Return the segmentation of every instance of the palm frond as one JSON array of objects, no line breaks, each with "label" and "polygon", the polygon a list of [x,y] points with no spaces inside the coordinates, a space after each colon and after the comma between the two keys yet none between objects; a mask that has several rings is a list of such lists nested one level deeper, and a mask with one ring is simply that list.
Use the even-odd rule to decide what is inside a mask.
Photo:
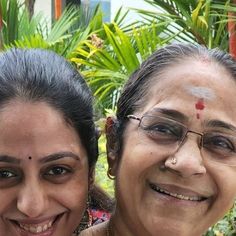
[{"label": "palm frond", "polygon": [[171,37],[165,38],[162,34],[162,30],[166,27],[165,23],[152,22],[144,27],[133,27],[132,32],[125,32],[117,25],[115,23],[111,24],[103,24],[103,27],[106,39],[102,47],[98,47],[92,44],[92,40],[90,39],[85,40],[77,49],[75,56],[71,60],[79,67],[93,91],[98,99],[98,103],[102,103],[104,108],[114,108],[120,93],[120,91],[124,83],[132,72],[139,67],[140,63],[155,51],[157,47],[165,42],[168,43]]},{"label": "palm frond", "polygon": [[180,41],[185,40],[193,42],[194,41],[207,46],[211,48],[217,46],[224,50],[228,50],[228,38],[227,23],[229,19],[227,14],[229,11],[236,12],[236,6],[232,4],[229,0],[222,2],[224,1],[201,0],[197,1],[193,0],[188,1],[180,0],[144,0],[149,4],[157,9],[156,11],[146,11],[142,9],[136,9],[134,10],[143,16],[146,17],[145,21],[149,18],[150,23],[154,18],[158,21],[165,22],[172,19],[174,21],[164,30],[164,34],[169,35],[171,34],[176,36],[175,40]]},{"label": "palm frond", "polygon": [[57,41],[61,37],[67,33],[76,21],[78,16],[76,8],[72,7],[66,9],[58,20],[54,23],[50,32],[46,39],[48,43]]}]

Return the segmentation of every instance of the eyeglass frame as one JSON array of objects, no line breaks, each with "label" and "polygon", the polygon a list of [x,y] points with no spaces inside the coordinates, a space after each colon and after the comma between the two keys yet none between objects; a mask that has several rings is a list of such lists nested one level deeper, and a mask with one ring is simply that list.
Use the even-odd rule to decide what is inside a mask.
[{"label": "eyeglass frame", "polygon": [[[145,115],[145,114],[141,117],[136,117],[138,116],[134,115],[130,114],[132,115],[127,115],[126,118],[135,120],[139,121],[138,127],[140,127],[143,129],[145,128],[141,125],[143,117],[159,117],[166,120],[171,120],[169,121],[174,122],[178,124],[183,128],[184,128],[185,132],[182,136],[182,139],[178,140],[178,143],[177,150],[175,150],[176,153],[183,144],[186,138],[188,133],[198,134],[196,135],[200,136],[200,140],[199,145],[198,145],[200,150],[204,147],[203,140],[204,135],[206,135],[206,133],[202,133],[191,130],[183,124],[177,121],[166,117],[150,115]],[[231,164],[220,161],[213,160],[215,161],[213,162],[221,163],[224,165],[231,166],[235,166],[236,168],[236,150],[234,151],[235,155],[235,164]],[[231,135],[233,137],[236,139],[236,137],[235,137]]]}]

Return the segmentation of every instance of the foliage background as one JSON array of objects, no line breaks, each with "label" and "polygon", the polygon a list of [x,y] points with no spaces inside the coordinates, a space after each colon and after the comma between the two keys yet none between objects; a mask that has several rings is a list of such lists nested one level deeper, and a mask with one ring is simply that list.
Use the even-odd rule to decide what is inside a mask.
[{"label": "foliage background", "polygon": [[[218,0],[143,0],[157,9],[154,11],[145,11],[141,9],[135,9],[127,10],[119,9],[112,22],[103,22],[103,13],[99,6],[92,12],[87,9],[71,7],[67,8],[59,19],[48,26],[43,14],[35,15],[30,15],[26,4],[21,4],[16,0],[0,0],[0,51],[11,47],[30,48],[38,47],[52,50],[70,60],[84,76],[96,97],[95,107],[97,124],[102,130],[104,126],[104,117],[114,112],[120,92],[129,75],[156,49],[172,42],[180,42],[184,41],[202,44],[210,48],[218,47],[223,50],[228,51],[229,46],[228,21],[236,21],[234,15],[229,19],[229,12],[236,13],[236,7],[228,0],[224,1]],[[96,169],[96,181],[113,197],[113,182],[107,178],[107,167],[104,133],[99,140],[100,157]],[[209,236],[235,235],[235,223],[236,211],[234,206],[221,222],[210,228],[206,235]],[[129,11],[136,11],[143,19],[130,24],[124,23]]]}]

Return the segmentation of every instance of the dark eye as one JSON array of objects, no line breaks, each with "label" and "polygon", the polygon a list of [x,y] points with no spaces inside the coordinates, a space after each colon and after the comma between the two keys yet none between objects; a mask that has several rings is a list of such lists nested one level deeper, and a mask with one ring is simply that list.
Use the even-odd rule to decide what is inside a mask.
[{"label": "dark eye", "polygon": [[204,137],[203,144],[203,146],[209,149],[214,152],[218,152],[221,154],[226,155],[230,153],[235,152],[235,141],[233,138],[224,136],[222,135],[213,135],[209,134],[211,135],[206,135],[206,137]]},{"label": "dark eye", "polygon": [[175,142],[181,139],[183,134],[183,130],[182,127],[176,124],[167,123],[163,123],[159,122],[148,126],[144,128],[147,132],[150,137],[159,141],[171,142]]},{"label": "dark eye", "polygon": [[46,180],[52,182],[50,183],[58,184],[62,184],[64,183],[73,177],[72,172],[73,174],[73,169],[68,166],[67,166],[56,165],[48,167],[43,173],[43,176]]},{"label": "dark eye", "polygon": [[22,179],[22,173],[18,170],[12,169],[0,168],[0,189],[3,188],[7,188],[12,187],[18,184]]},{"label": "dark eye", "polygon": [[7,170],[0,170],[0,180],[5,179],[7,179],[12,178],[17,176],[14,172]]},{"label": "dark eye", "polygon": [[71,172],[67,169],[69,168],[67,168],[59,166],[54,166],[56,167],[53,167],[46,172],[46,175],[55,176],[65,175],[66,174]]}]

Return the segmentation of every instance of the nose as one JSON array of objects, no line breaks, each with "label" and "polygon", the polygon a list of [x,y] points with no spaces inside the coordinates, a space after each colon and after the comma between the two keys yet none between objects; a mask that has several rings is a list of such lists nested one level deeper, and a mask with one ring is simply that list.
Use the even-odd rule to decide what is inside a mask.
[{"label": "nose", "polygon": [[28,217],[33,218],[39,217],[41,215],[46,212],[47,206],[47,200],[44,192],[42,186],[36,181],[32,180],[29,182],[24,184],[21,189],[18,196],[17,202],[17,206],[18,210]]},{"label": "nose", "polygon": [[[202,156],[201,151],[201,147],[199,147],[199,140],[197,140],[196,136],[194,137],[193,135],[189,134],[186,138],[185,142],[180,146],[174,154],[169,156],[165,161],[165,165],[168,169],[172,170],[177,173],[183,177],[188,178],[186,177],[197,176],[202,175],[206,173],[206,169],[204,165]],[[176,159],[175,163],[170,159],[174,157]]]}]

